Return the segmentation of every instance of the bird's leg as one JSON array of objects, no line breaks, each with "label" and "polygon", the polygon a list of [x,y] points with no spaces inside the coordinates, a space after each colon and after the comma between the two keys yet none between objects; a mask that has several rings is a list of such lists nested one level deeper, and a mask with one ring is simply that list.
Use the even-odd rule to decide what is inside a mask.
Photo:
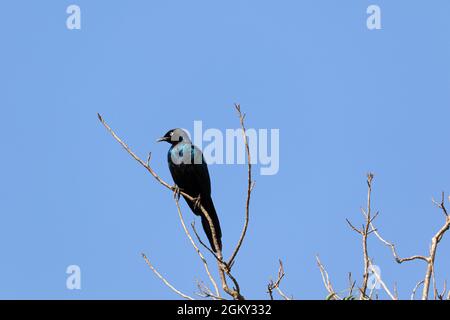
[{"label": "bird's leg", "polygon": [[174,195],[173,193],[174,199],[178,200],[180,199],[180,195],[181,189],[175,184],[173,187]]},{"label": "bird's leg", "polygon": [[194,200],[194,208],[196,209],[200,207],[201,205],[201,196],[199,193],[198,197],[194,198],[195,202]]}]

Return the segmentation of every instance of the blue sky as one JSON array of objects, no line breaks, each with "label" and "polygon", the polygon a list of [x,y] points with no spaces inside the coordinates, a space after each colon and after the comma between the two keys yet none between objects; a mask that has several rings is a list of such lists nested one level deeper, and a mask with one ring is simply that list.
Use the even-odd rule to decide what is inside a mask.
[{"label": "blue sky", "polygon": [[[179,289],[194,295],[196,279],[207,280],[199,260],[181,229],[171,193],[163,189],[117,145],[95,118],[99,111],[141,157],[153,151],[152,166],[165,180],[172,181],[166,164],[167,146],[153,142],[172,127],[192,128],[193,120],[202,120],[204,128],[237,128],[239,124],[232,103],[239,102],[247,114],[247,125],[252,128],[280,128],[280,170],[276,176],[260,176],[257,171],[249,233],[233,270],[247,298],[265,298],[268,278],[276,276],[278,257],[283,260],[287,274],[282,288],[297,299],[323,299],[326,295],[314,257],[318,253],[327,268],[336,289],[346,289],[349,270],[361,281],[362,255],[359,239],[346,225],[345,217],[362,224],[359,208],[365,205],[367,170],[375,173],[373,207],[381,212],[376,224],[383,235],[396,243],[400,255],[426,254],[432,236],[443,223],[443,216],[432,204],[430,199],[450,190],[450,172],[448,168],[450,57],[448,1],[244,1],[12,1],[2,3],[0,18],[0,91],[2,151],[1,159],[0,298],[115,299],[178,299],[147,267],[139,254],[145,251],[159,270]],[[229,255],[241,231],[244,210],[246,169],[243,165],[210,165],[214,201],[222,223],[225,255]],[[426,271],[421,261],[397,266],[387,248],[372,238],[369,243],[370,252],[390,289],[397,281],[400,297],[406,298]],[[440,289],[445,278],[450,281],[450,239],[444,238],[438,252],[437,277]],[[81,7],[82,30],[66,29],[66,7],[74,2]],[[381,6],[382,30],[366,29],[366,9],[371,3]],[[66,267],[73,264],[81,266],[82,290],[66,289]],[[184,215],[189,223],[195,219],[183,202]]]}]

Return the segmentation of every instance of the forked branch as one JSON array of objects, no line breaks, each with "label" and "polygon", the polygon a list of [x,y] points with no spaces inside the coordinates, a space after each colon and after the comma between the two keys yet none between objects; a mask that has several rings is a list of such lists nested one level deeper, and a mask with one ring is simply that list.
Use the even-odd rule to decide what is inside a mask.
[{"label": "forked branch", "polygon": [[[238,282],[231,273],[231,269],[245,237],[248,226],[249,216],[249,211],[251,192],[254,186],[251,173],[251,158],[244,122],[244,116],[241,112],[240,106],[236,103],[235,107],[238,112],[243,134],[247,156],[248,164],[248,185],[245,215],[245,221],[242,233],[234,251],[228,262],[224,262],[222,251],[220,247],[216,231],[212,220],[206,209],[200,204],[196,204],[201,210],[208,222],[210,227],[215,251],[211,250],[205,245],[213,254],[217,260],[219,272],[222,284],[222,289],[228,294],[235,299],[244,299],[240,292],[240,288]],[[149,154],[146,162],[139,158],[119,137],[104,120],[100,114],[97,114],[100,121],[107,130],[120,145],[126,150],[128,154],[147,170],[161,185],[174,192],[183,195],[189,201],[196,203],[196,198],[192,195],[188,194],[174,186],[170,185],[157,175],[155,171],[151,168],[150,164],[151,152]],[[212,277],[205,259],[196,245],[189,233],[185,225],[177,198],[176,205],[183,228],[190,241],[203,263],[206,271],[215,289],[216,293],[211,295],[221,299],[217,285]],[[159,274],[150,263],[148,259],[143,255],[147,263],[155,273],[161,278]],[[234,289],[228,286],[226,277],[230,278],[234,285]],[[172,290],[176,289],[171,285],[169,286]],[[197,233],[196,235],[201,242],[200,238]],[[163,280],[167,286],[168,282]]]},{"label": "forked branch", "polygon": [[[440,202],[436,202],[433,198],[432,201],[443,213],[445,218],[445,223],[432,238],[429,252],[429,256],[419,255],[415,255],[410,257],[404,258],[399,257],[394,244],[384,239],[379,233],[371,222],[371,229],[380,241],[390,248],[394,257],[395,261],[400,264],[404,262],[412,261],[417,260],[425,261],[427,265],[426,272],[423,280],[419,282],[416,286],[413,291],[412,297],[414,297],[416,291],[419,285],[423,283],[422,300],[428,300],[430,285],[433,278],[434,280],[434,271],[436,254],[438,246],[444,235],[448,231],[450,227],[450,217],[445,206],[445,197],[443,192],[442,197]],[[436,288],[434,291],[436,296]]]},{"label": "forked branch", "polygon": [[274,290],[278,290],[277,291],[281,297],[285,300],[293,300],[287,296],[280,288],[280,286],[281,282],[285,275],[283,264],[281,260],[279,260],[279,267],[277,279],[276,281],[270,280],[270,281],[267,287],[268,291],[266,292],[268,293],[271,300],[274,300],[273,293]]}]

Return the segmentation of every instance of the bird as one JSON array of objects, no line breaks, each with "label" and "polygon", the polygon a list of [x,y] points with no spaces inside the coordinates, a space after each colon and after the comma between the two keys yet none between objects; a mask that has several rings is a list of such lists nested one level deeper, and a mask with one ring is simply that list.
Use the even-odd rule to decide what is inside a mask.
[{"label": "bird", "polygon": [[219,249],[222,250],[222,234],[219,220],[211,195],[211,182],[207,164],[200,149],[192,143],[187,133],[183,129],[178,128],[170,130],[162,137],[157,140],[157,142],[168,142],[171,146],[167,155],[169,170],[174,181],[177,189],[181,190],[197,200],[192,202],[183,195],[184,199],[194,214],[201,217],[202,226],[210,244],[212,250],[217,253],[214,243],[210,225],[199,204],[204,208],[210,217],[215,231]]}]

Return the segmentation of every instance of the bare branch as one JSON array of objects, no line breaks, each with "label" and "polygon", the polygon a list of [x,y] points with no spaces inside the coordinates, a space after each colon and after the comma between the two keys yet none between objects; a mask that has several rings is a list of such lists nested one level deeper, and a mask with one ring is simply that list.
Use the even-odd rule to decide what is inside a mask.
[{"label": "bare branch", "polygon": [[444,280],[444,283],[442,292],[439,294],[438,295],[439,300],[443,300],[445,299],[445,295],[447,291],[447,282],[448,281]]},{"label": "bare branch", "polygon": [[424,256],[419,255],[415,255],[410,257],[404,258],[400,258],[398,255],[394,244],[389,242],[382,237],[381,236],[377,230],[373,225],[373,223],[371,223],[371,232],[373,232],[380,241],[391,248],[392,253],[396,262],[400,264],[404,262],[416,260],[422,260],[426,262],[428,262],[428,258]]},{"label": "bare branch", "polygon": [[376,269],[377,268],[371,268],[372,271],[378,283],[380,283],[380,284],[384,290],[392,300],[397,300],[397,299],[390,291],[384,282],[381,278]]},{"label": "bare branch", "polygon": [[353,295],[353,291],[356,284],[356,281],[352,280],[352,273],[350,272],[348,273],[349,289],[349,296],[352,296]]},{"label": "bare branch", "polygon": [[201,281],[197,281],[197,286],[199,290],[199,293],[195,293],[199,296],[203,298],[211,298],[214,300],[225,300],[223,297],[216,295],[202,282]]},{"label": "bare branch", "polygon": [[271,279],[267,287],[268,289],[268,293],[270,297],[271,300],[274,300],[273,295],[273,290],[277,290],[277,291],[280,295],[282,297],[286,300],[291,300],[279,287],[282,279],[284,278],[285,274],[282,262],[283,261],[279,260],[279,267],[277,279],[274,283]]},{"label": "bare branch", "polygon": [[167,286],[173,291],[177,294],[184,298],[188,300],[194,300],[193,298],[183,293],[177,289],[166,280],[154,267],[144,253],[142,253],[142,256],[147,264],[150,268],[156,275],[159,278],[163,281],[166,286]]},{"label": "bare branch", "polygon": [[[195,235],[202,246],[206,248],[216,259],[219,267],[219,273],[220,271],[222,281],[225,281],[224,274],[225,274],[231,279],[235,286],[235,294],[239,294],[236,297],[240,299],[239,300],[243,298],[242,296],[239,297],[240,293],[239,285],[237,281],[233,276],[230,269],[229,269],[227,264],[213,251],[202,241],[195,228],[195,223],[192,223],[191,225]],[[234,292],[229,289],[231,293]],[[226,281],[225,284],[226,286]]]},{"label": "bare branch", "polygon": [[415,296],[416,292],[420,286],[421,285],[424,283],[424,280],[422,280],[418,282],[414,288],[412,292],[411,297],[410,299],[413,300],[415,299]]},{"label": "bare branch", "polygon": [[433,281],[433,288],[435,299],[437,296],[437,290],[435,285],[434,274],[434,266],[436,254],[439,242],[441,241],[445,233],[449,230],[450,226],[450,217],[445,206],[445,196],[442,192],[442,199],[440,203],[437,202],[433,199],[432,201],[436,206],[442,210],[444,215],[446,219],[444,224],[432,238],[430,247],[429,256],[417,255],[412,256],[407,258],[400,258],[397,253],[394,244],[387,241],[381,237],[379,233],[373,225],[373,223],[370,223],[371,231],[376,235],[378,239],[386,245],[390,247],[393,255],[397,263],[401,263],[409,261],[418,260],[426,261],[427,267],[423,283],[422,300],[427,300],[428,298],[431,281]]},{"label": "bare branch", "polygon": [[178,199],[175,197],[174,199],[177,209],[182,226],[185,232],[193,247],[199,256],[204,266],[206,272],[210,280],[214,287],[215,291],[215,296],[221,297],[220,296],[220,295],[218,287],[216,282],[210,272],[207,261],[192,238],[185,224],[184,220],[179,203]]},{"label": "bare branch", "polygon": [[365,299],[370,297],[367,294],[367,289],[369,277],[370,258],[369,258],[367,241],[368,237],[373,231],[369,229],[372,222],[378,214],[377,212],[372,218],[371,213],[371,199],[372,183],[374,175],[371,173],[367,173],[367,183],[368,187],[367,196],[367,206],[366,210],[361,208],[361,212],[365,218],[365,224],[363,224],[361,229],[357,229],[347,218],[346,220],[351,229],[360,235],[361,235],[362,241],[363,256],[364,268],[362,285],[360,289],[361,294],[360,299]]},{"label": "bare branch", "polygon": [[197,232],[195,226],[195,222],[192,222],[191,225],[192,228],[196,237],[200,244],[210,252],[215,258],[218,262],[219,263],[223,264],[225,262],[222,260],[220,260],[216,253],[207,245],[203,242],[201,238]]},{"label": "bare branch", "polygon": [[247,180],[248,180],[246,205],[245,210],[245,221],[241,235],[239,240],[234,251],[229,260],[228,265],[230,269],[234,262],[234,260],[239,251],[245,237],[248,226],[249,220],[249,211],[251,195],[252,189],[253,191],[254,184],[252,180],[252,170],[251,157],[246,131],[244,119],[245,119],[245,114],[242,114],[240,105],[235,103],[235,109],[237,110],[243,134],[243,137],[247,156],[248,170],[248,175]]},{"label": "bare branch", "polygon": [[398,300],[399,295],[398,293],[398,289],[397,282],[394,282],[394,294],[395,300]]},{"label": "bare branch", "polygon": [[363,282],[361,290],[361,296],[362,298],[366,296],[367,285],[369,278],[369,269],[370,263],[369,256],[368,252],[367,239],[369,232],[369,227],[372,220],[371,217],[371,200],[372,182],[374,177],[372,173],[368,173],[367,178],[368,191],[367,194],[367,203],[366,220],[366,224],[362,233],[362,241],[364,261],[364,267]]},{"label": "bare branch", "polygon": [[438,294],[435,275],[434,269],[434,265],[433,264],[432,275],[433,292],[433,299],[436,300],[438,296]]},{"label": "bare branch", "polygon": [[443,191],[442,194],[441,202],[439,203],[434,200],[434,198],[432,198],[432,202],[439,208],[442,209],[443,212],[446,217],[448,217],[448,213],[446,208],[445,205],[445,194]]},{"label": "bare branch", "polygon": [[329,296],[328,296],[330,300],[339,300],[341,299],[335,291],[330,281],[328,273],[323,265],[320,260],[318,255],[316,255],[316,260],[322,277],[323,283],[325,287],[329,294]]},{"label": "bare branch", "polygon": [[[152,169],[149,165],[148,165],[142,160],[129,148],[127,144],[122,141],[110,127],[104,120],[102,116],[99,114],[97,114],[100,121],[107,130],[113,137],[131,156],[140,164],[160,183],[167,188],[173,191],[174,191],[174,188],[170,185],[161,179]],[[182,193],[182,194],[191,198],[193,198],[189,195],[185,193]],[[149,155],[147,160],[149,163],[151,157],[149,153]]]},{"label": "bare branch", "polygon": [[[428,264],[425,276],[422,297],[423,300],[427,300],[428,298],[430,282],[431,277],[434,272],[434,266],[436,255],[437,250],[439,242],[441,241],[445,233],[449,230],[450,226],[450,216],[446,215],[446,219],[445,223],[433,237],[431,242],[430,253],[428,260]],[[446,213],[445,207],[442,202],[442,210]]]},{"label": "bare branch", "polygon": [[346,221],[348,225],[349,225],[351,229],[361,235],[363,234],[363,232],[355,227],[347,218]]}]

